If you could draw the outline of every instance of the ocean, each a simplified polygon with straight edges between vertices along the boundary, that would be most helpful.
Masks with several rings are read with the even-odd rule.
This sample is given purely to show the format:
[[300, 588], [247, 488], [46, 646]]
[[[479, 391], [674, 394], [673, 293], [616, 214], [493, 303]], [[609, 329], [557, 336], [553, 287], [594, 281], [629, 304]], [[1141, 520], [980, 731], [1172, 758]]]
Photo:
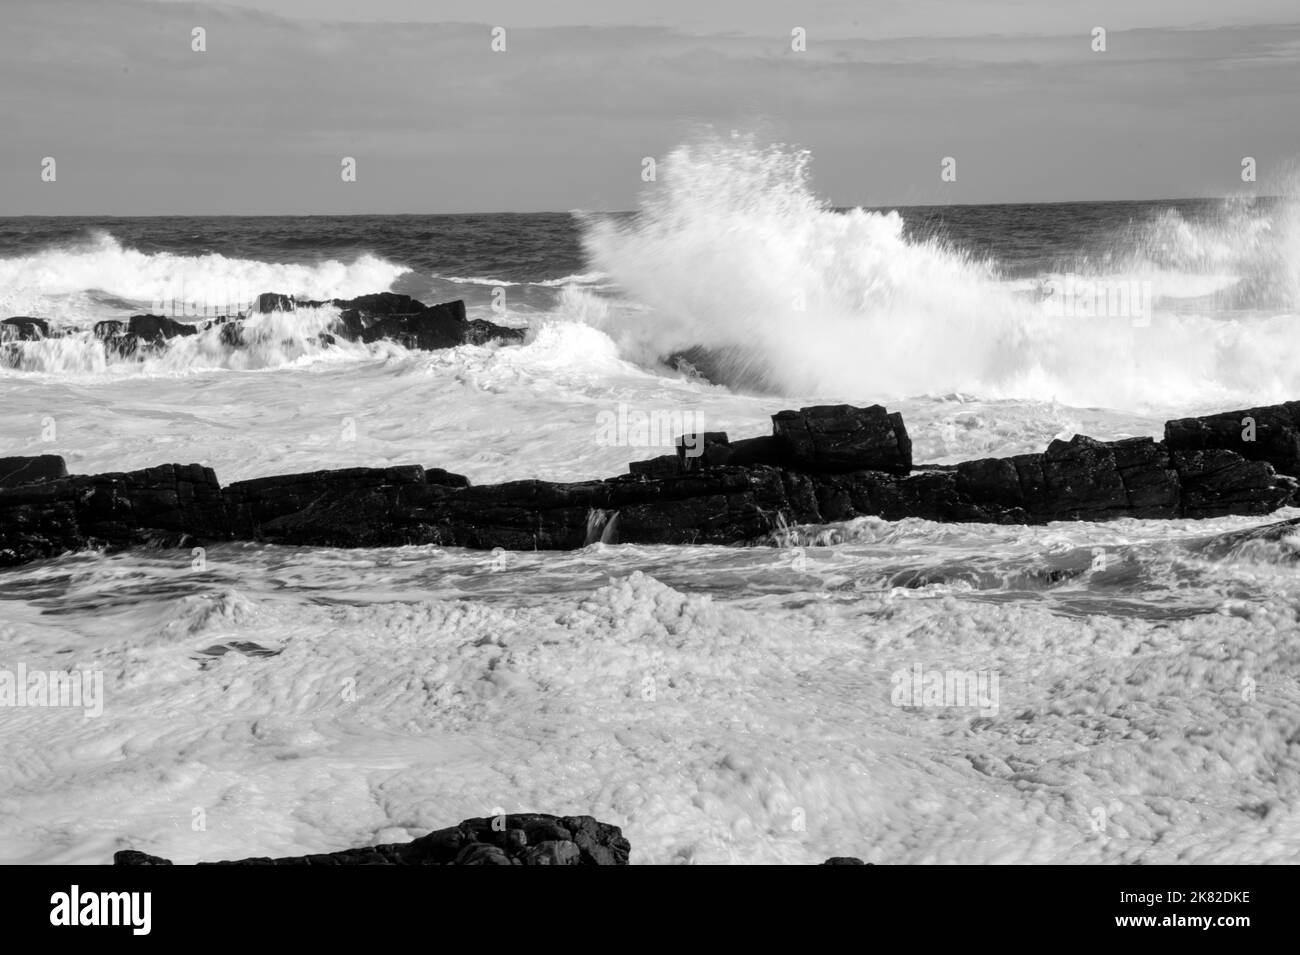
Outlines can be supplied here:
[[[1300, 852], [1299, 538], [1243, 542], [1235, 532], [1300, 514], [1290, 509], [1264, 518], [994, 526], [855, 519], [755, 547], [592, 545], [578, 552], [489, 553], [432, 547], [343, 550], [222, 543], [205, 550], [75, 554], [0, 572], [0, 669], [103, 672], [103, 709], [13, 708], [0, 715], [0, 863], [104, 863], [125, 846], [183, 861], [312, 853], [399, 840], [499, 810], [586, 814], [623, 826], [637, 863], [806, 863], [849, 854], [877, 863], [1294, 862]], [[229, 481], [325, 468], [422, 463], [486, 481], [609, 477], [665, 449], [601, 432], [609, 414], [679, 413], [734, 438], [770, 433], [772, 413], [819, 403], [883, 404], [904, 416], [919, 463], [1041, 451], [1054, 437], [1160, 435], [1165, 419], [1300, 398], [1300, 218], [1290, 197], [846, 210], [819, 199], [805, 153], [728, 145], [677, 150], [630, 213], [0, 219], [0, 316], [42, 316], [56, 331], [42, 342], [0, 342], [0, 455], [61, 454], [74, 474], [199, 462]], [[470, 316], [528, 329], [525, 344], [414, 352], [390, 342], [322, 344], [333, 306], [254, 317], [242, 349], [202, 332], [142, 359], [105, 355], [93, 323], [153, 311], [200, 323], [273, 291], [318, 301], [382, 291], [466, 304]], [[909, 695], [933, 674], [979, 673], [979, 703]]]

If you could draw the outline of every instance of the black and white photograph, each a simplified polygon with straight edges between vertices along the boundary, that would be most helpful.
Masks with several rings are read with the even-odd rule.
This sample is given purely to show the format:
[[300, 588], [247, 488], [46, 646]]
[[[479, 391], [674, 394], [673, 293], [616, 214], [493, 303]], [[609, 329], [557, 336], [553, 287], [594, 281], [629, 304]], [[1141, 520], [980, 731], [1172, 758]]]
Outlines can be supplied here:
[[[1300, 863], [1300, 13], [1294, 0], [655, 0], [2, 0], [0, 36], [0, 863], [25, 866], [304, 865], [1256, 866]], [[37, 920], [82, 927], [135, 918], [67, 881]], [[1096, 918], [1150, 916], [1149, 899], [1107, 897]], [[1174, 878], [1131, 883], [1176, 904]], [[1250, 925], [1204, 913], [1217, 940]]]

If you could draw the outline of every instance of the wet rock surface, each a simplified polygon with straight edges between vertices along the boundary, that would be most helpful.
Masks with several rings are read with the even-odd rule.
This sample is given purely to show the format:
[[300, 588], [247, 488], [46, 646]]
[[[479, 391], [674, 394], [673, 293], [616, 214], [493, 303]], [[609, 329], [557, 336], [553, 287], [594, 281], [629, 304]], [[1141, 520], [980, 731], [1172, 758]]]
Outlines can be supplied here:
[[[627, 865], [631, 846], [619, 827], [585, 816], [559, 816], [537, 813], [528, 813], [469, 819], [454, 827], [434, 831], [407, 843], [388, 844], [313, 855], [276, 858], [254, 858], [198, 864], [237, 865]], [[121, 850], [114, 855], [114, 865], [171, 865], [172, 861], [133, 850]]]
[[[1052, 442], [1043, 453], [981, 459], [944, 467], [911, 465], [911, 443], [900, 416], [879, 407], [820, 406], [773, 415], [773, 435], [736, 440], [721, 432], [681, 436], [675, 453], [631, 464], [627, 476], [571, 483], [525, 480], [473, 487], [463, 475], [419, 465], [328, 470], [247, 480], [222, 487], [211, 469], [195, 464], [169, 464], [132, 472], [69, 476], [58, 456], [0, 458], [0, 567], [89, 547], [180, 546], [235, 540], [310, 546], [369, 547], [420, 544], [515, 550], [575, 549], [597, 542], [651, 544], [743, 544], [763, 541], [793, 525], [821, 524], [867, 516], [1007, 524], [1264, 514], [1297, 502], [1298, 481], [1266, 458], [1289, 463], [1280, 423], [1271, 433], [1276, 440], [1251, 456], [1227, 447], [1176, 448], [1147, 437], [1103, 442], [1082, 435]], [[1239, 442], [1212, 417], [1169, 422], [1180, 443]], [[383, 319], [402, 316], [411, 300], [399, 295], [360, 299], [356, 310]], [[1285, 421], [1288, 405], [1259, 411], [1259, 421]]]
[[[321, 344], [332, 344], [339, 339], [367, 343], [390, 340], [412, 350], [435, 350], [468, 344], [481, 345], [493, 342], [517, 344], [525, 338], [523, 329], [501, 326], [485, 320], [467, 320], [463, 300], [429, 306], [404, 294], [384, 293], [328, 301], [300, 301], [281, 293], [265, 292], [254, 301], [249, 313], [293, 312], [300, 307], [336, 306], [340, 317], [320, 337]], [[245, 322], [250, 315], [242, 313], [211, 317], [196, 315], [190, 322], [153, 314], [134, 315], [126, 319], [97, 321], [89, 331], [110, 357], [139, 359], [164, 350], [172, 339], [189, 337], [217, 328], [221, 344], [232, 349], [246, 348]], [[0, 344], [6, 349], [0, 356], [7, 365], [19, 366], [21, 344], [85, 331], [72, 325], [53, 328], [46, 319], [21, 316], [0, 320]]]

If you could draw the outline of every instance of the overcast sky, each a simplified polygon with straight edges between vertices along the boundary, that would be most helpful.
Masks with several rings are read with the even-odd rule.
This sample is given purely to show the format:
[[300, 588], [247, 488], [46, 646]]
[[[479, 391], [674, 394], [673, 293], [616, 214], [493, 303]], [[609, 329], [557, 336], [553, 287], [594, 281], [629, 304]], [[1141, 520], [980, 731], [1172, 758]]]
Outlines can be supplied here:
[[[842, 2], [750, 0], [245, 0], [199, 4], [180, 0], [2, 0], [0, 15], [0, 214], [203, 214], [514, 211], [632, 208], [641, 187], [642, 156], [661, 157], [702, 125], [743, 130], [812, 149], [815, 188], [840, 206], [1224, 195], [1242, 190], [1241, 157], [1256, 157], [1262, 189], [1300, 152], [1300, 7], [1297, 0], [865, 0]], [[940, 182], [940, 161], [957, 158], [957, 182]], [[342, 182], [340, 161], [356, 158], [357, 182]], [[56, 158], [57, 181], [41, 182], [43, 157]], [[1092, 51], [1092, 28], [1106, 28], [1106, 53]], [[506, 28], [506, 52], [490, 49], [495, 25]], [[191, 51], [193, 28], [205, 28], [207, 52]], [[790, 49], [795, 26], [807, 30], [806, 52]]]

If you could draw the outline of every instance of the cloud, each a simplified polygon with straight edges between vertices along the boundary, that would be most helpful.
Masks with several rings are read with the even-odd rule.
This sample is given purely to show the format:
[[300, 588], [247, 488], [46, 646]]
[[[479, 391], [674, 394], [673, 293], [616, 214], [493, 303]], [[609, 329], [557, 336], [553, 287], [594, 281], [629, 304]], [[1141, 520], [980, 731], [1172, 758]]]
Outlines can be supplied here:
[[[1087, 25], [1039, 15], [1041, 5], [1009, 0], [981, 7], [984, 31], [963, 4], [884, 4], [871, 24], [853, 26], [854, 6], [813, 5], [807, 53], [792, 52], [787, 32], [758, 30], [755, 23], [787, 14], [760, 4], [744, 28], [725, 31], [718, 17], [689, 30], [649, 21], [674, 7], [657, 5], [645, 21], [565, 27], [510, 26], [507, 53], [492, 52], [488, 23], [394, 22], [384, 17], [457, 6], [363, 3], [379, 23], [302, 19], [307, 6], [268, 3], [271, 11], [158, 0], [6, 0], [6, 32], [0, 39], [0, 100], [8, 126], [0, 152], [0, 210], [12, 212], [375, 212], [627, 208], [633, 204], [643, 155], [662, 155], [698, 124], [761, 129], [814, 148], [818, 184], [837, 204], [1071, 198], [1230, 191], [1241, 154], [1260, 155], [1263, 165], [1300, 152], [1295, 131], [1276, 117], [1295, 114], [1294, 70], [1300, 27], [1282, 24], [1211, 29], [1117, 28], [1109, 32], [1107, 53], [1093, 53]], [[895, 31], [920, 29], [918, 10], [930, 13], [932, 34], [891, 40], [871, 34], [880, 22]], [[955, 185], [938, 182], [938, 160], [958, 155], [963, 171]], [[58, 183], [39, 183], [39, 160], [50, 154], [60, 162]], [[338, 173], [344, 155], [358, 159], [358, 182], [344, 185]], [[190, 50], [190, 30], [207, 30], [207, 53]], [[1239, 6], [1239, 18], [1256, 15], [1264, 4]], [[1016, 25], [1048, 32], [1008, 35]]]

